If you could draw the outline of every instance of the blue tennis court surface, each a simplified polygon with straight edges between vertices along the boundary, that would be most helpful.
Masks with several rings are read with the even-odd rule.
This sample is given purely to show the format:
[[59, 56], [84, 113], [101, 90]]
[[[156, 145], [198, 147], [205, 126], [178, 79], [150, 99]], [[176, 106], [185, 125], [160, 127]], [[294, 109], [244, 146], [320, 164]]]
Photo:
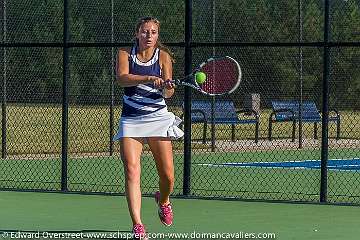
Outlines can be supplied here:
[[[233, 162], [229, 163], [207, 164], [198, 164], [203, 166], [218, 167], [250, 167], [273, 168], [280, 168], [303, 169], [321, 169], [321, 160], [305, 160], [303, 161], [296, 161], [274, 162]], [[328, 160], [328, 169], [333, 170], [345, 170], [360, 171], [360, 159], [335, 159], [333, 160]]]

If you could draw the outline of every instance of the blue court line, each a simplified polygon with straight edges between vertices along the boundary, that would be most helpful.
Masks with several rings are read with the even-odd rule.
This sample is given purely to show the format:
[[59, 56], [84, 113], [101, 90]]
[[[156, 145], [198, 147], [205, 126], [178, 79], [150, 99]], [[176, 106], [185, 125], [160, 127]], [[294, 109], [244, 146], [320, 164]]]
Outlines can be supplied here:
[[[230, 163], [208, 164], [197, 164], [202, 166], [223, 167], [250, 167], [273, 168], [281, 168], [304, 169], [321, 169], [321, 160], [305, 160], [303, 161], [296, 161], [274, 162], [234, 162]], [[328, 169], [333, 170], [360, 170], [360, 159], [343, 159], [345, 160], [337, 159], [328, 160]]]

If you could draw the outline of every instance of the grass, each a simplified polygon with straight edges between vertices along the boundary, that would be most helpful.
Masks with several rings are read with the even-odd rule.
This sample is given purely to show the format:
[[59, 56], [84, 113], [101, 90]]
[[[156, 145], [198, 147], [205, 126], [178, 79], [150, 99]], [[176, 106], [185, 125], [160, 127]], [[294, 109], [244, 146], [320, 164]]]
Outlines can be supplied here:
[[[44, 153], [60, 153], [62, 140], [62, 113], [61, 106], [54, 105], [50, 106], [15, 106], [7, 107], [8, 113], [7, 121], [8, 123], [7, 139], [8, 145], [8, 154], [21, 154]], [[108, 151], [110, 138], [109, 121], [108, 109], [105, 107], [75, 107], [69, 106], [69, 116], [68, 131], [69, 137], [68, 141], [69, 147], [69, 152], [73, 153], [84, 152], [101, 152]], [[115, 116], [118, 116], [119, 109], [116, 109]]]
[[[44, 154], [51, 153], [60, 154], [62, 141], [62, 127], [61, 123], [62, 115], [61, 105], [21, 105], [9, 104], [7, 108], [7, 151], [9, 155], [28, 154]], [[109, 152], [110, 144], [110, 123], [109, 108], [105, 106], [69, 106], [68, 141], [68, 149], [69, 153], [88, 153]], [[341, 111], [341, 136], [344, 138], [351, 138], [360, 139], [360, 113], [356, 112]], [[273, 138], [289, 138], [291, 135], [291, 123], [279, 123], [274, 125]], [[254, 139], [254, 125], [236, 125], [236, 139]], [[231, 125], [216, 125], [216, 139], [231, 139]], [[261, 113], [260, 126], [260, 138], [267, 138], [267, 127], [270, 110], [265, 110]], [[202, 139], [202, 124], [193, 124], [192, 135], [193, 139]], [[311, 138], [313, 129], [311, 124], [304, 124], [304, 138]], [[117, 129], [117, 122], [121, 111], [120, 107], [116, 107], [114, 111], [114, 133]], [[330, 123], [330, 128], [329, 137], [335, 136], [335, 125]], [[183, 149], [183, 142], [174, 142], [174, 149]], [[207, 148], [207, 146], [194, 142], [192, 148]], [[180, 116], [182, 111], [178, 108], [172, 108], [175, 114]], [[209, 126], [207, 136], [211, 136], [211, 128]], [[119, 149], [117, 143], [115, 143], [115, 150]], [[319, 127], [319, 136], [321, 136], [321, 127]]]

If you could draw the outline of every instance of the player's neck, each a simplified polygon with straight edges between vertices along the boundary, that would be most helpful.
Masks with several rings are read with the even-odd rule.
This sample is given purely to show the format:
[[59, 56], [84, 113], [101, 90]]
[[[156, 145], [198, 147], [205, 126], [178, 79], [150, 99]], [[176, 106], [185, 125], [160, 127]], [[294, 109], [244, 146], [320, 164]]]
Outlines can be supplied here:
[[138, 56], [139, 60], [144, 61], [148, 61], [153, 56], [155, 48], [153, 47], [143, 48], [139, 47], [137, 54], [137, 58]]

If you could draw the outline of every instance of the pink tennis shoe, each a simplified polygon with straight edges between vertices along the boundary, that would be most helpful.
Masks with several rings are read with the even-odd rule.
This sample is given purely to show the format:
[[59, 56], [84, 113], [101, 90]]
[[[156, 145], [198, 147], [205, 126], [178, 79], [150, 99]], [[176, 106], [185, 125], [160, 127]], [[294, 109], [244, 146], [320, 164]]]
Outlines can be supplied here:
[[173, 215], [171, 203], [169, 203], [166, 205], [160, 205], [159, 201], [160, 199], [160, 193], [158, 190], [155, 194], [155, 200], [159, 208], [158, 211], [159, 217], [161, 221], [164, 225], [168, 226], [172, 225], [173, 221]]
[[134, 240], [148, 240], [147, 236], [146, 235], [146, 231], [144, 225], [140, 224], [135, 224], [133, 227], [133, 231], [134, 237], [133, 235]]

